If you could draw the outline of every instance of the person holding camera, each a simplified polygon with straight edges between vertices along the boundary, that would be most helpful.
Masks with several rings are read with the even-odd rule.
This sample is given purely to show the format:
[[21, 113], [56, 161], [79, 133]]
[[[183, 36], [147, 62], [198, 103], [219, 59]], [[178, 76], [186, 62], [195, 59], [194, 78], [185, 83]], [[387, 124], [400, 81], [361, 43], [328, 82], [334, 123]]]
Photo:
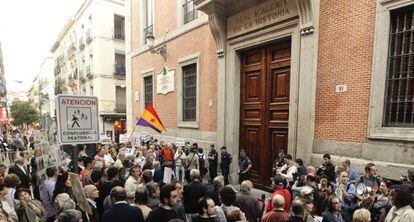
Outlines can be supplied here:
[[323, 174], [327, 175], [330, 182], [333, 183], [335, 182], [336, 176], [335, 171], [335, 167], [332, 163], [330, 154], [324, 154], [323, 157], [323, 162], [322, 164], [317, 171], [316, 174], [321, 177]]
[[344, 209], [351, 215], [352, 215], [353, 211], [357, 209], [356, 189], [355, 185], [349, 182], [349, 173], [346, 171], [342, 171], [339, 176], [338, 181], [335, 186], [334, 190], [334, 194], [339, 198]]
[[371, 214], [372, 221], [376, 221], [381, 222], [385, 220], [386, 213], [391, 207], [391, 201], [389, 197], [389, 191], [391, 186], [391, 182], [389, 181], [381, 181], [379, 191], [375, 196], [374, 201], [371, 206], [370, 206], [366, 209], [370, 210]]
[[298, 164], [297, 163], [293, 161], [292, 157], [290, 154], [286, 154], [284, 157], [284, 162], [285, 164], [281, 167], [277, 173], [291, 185], [292, 185], [294, 180], [297, 179], [299, 178], [294, 176], [297, 174], [298, 166]]

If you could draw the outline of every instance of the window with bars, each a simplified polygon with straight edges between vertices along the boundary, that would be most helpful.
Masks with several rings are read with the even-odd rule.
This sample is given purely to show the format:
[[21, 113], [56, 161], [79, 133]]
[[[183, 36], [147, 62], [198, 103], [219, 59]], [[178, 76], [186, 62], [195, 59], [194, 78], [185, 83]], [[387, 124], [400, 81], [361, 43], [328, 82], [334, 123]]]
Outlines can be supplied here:
[[146, 108], [149, 103], [153, 103], [153, 76], [151, 75], [149, 76], [144, 77], [144, 104]]
[[391, 11], [390, 44], [388, 56], [388, 71], [386, 81], [385, 112], [384, 114], [383, 125], [387, 127], [414, 127], [414, 5]]
[[185, 24], [192, 21], [198, 17], [197, 9], [196, 8], [193, 2], [193, 0], [185, 0], [185, 3], [183, 4], [184, 12], [184, 24]]
[[183, 121], [196, 121], [196, 115], [197, 109], [196, 111], [197, 81], [197, 65], [196, 63], [188, 65], [182, 67], [183, 79]]

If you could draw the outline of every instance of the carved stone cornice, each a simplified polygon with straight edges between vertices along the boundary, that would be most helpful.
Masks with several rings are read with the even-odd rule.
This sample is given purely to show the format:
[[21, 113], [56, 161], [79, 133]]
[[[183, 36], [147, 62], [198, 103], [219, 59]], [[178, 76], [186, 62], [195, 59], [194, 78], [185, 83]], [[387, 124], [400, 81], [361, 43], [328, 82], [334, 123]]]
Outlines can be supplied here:
[[301, 34], [304, 35], [310, 34], [314, 32], [314, 29], [313, 12], [311, 0], [296, 0], [297, 5], [299, 12], [300, 22], [300, 26]]
[[223, 5], [223, 4], [215, 0], [194, 0], [194, 4], [195, 4], [198, 10], [202, 11], [208, 15], [210, 15], [214, 13], [222, 14], [223, 15], [227, 15], [227, 5]]
[[226, 33], [227, 23], [226, 21], [227, 17], [221, 14], [215, 13], [209, 15], [209, 20], [210, 28], [215, 39], [217, 56], [219, 57], [223, 57], [225, 53], [226, 43], [227, 38]]
[[[229, 11], [228, 9], [234, 1], [216, 0], [194, 0], [194, 4], [196, 5], [197, 9], [204, 12], [209, 16], [209, 20], [210, 28], [215, 39], [217, 48], [217, 55], [220, 57], [224, 56], [225, 51], [226, 47], [227, 35], [227, 16], [229, 16]], [[312, 5], [312, 0], [296, 0], [297, 7], [299, 12], [300, 22], [300, 27], [301, 35], [308, 35], [314, 32], [313, 10]], [[250, 0], [253, 2], [254, 0]]]
[[198, 9], [204, 12], [208, 15], [209, 19], [209, 23], [211, 31], [215, 39], [217, 56], [219, 57], [223, 57], [225, 53], [226, 44], [227, 36], [227, 12], [226, 7], [222, 4], [215, 0], [195, 0], [194, 3]]

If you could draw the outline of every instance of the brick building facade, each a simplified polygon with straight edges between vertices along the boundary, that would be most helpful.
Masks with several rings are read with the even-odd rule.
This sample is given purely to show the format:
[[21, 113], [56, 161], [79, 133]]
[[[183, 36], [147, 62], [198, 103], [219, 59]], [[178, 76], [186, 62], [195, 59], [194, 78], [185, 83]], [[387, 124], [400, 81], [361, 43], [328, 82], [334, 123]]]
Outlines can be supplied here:
[[[410, 75], [414, 76], [414, 57], [401, 58], [398, 85], [404, 84], [405, 91], [389, 89], [394, 79], [385, 78], [392, 70], [388, 69], [388, 48], [393, 40], [390, 36], [398, 16], [409, 20], [412, 1], [346, 0], [331, 1], [327, 0], [268, 0], [264, 1], [246, 0], [180, 0], [174, 1], [141, 0], [127, 2], [127, 64], [128, 106], [127, 110], [129, 131], [150, 99], [168, 131], [158, 137], [173, 143], [176, 137], [199, 142], [205, 149], [209, 143], [226, 146], [236, 158], [240, 148], [245, 149], [253, 161], [252, 180], [258, 185], [269, 185], [268, 179], [271, 175], [270, 166], [280, 151], [287, 152], [315, 165], [320, 165], [323, 153], [330, 153], [335, 163], [340, 157], [349, 158], [354, 166], [362, 173], [365, 164], [371, 160], [380, 166], [380, 174], [387, 178], [396, 179], [414, 164], [414, 131], [410, 114], [414, 88]], [[160, 87], [168, 87], [158, 82], [164, 76], [174, 79], [172, 91], [167, 93], [157, 92]], [[405, 117], [399, 121], [398, 107], [394, 103], [402, 104]], [[401, 33], [414, 33], [407, 22]], [[409, 55], [412, 46], [397, 39], [406, 48], [405, 53]], [[166, 49], [166, 54], [150, 53], [161, 49]], [[399, 93], [398, 101], [389, 100], [393, 95]], [[138, 126], [137, 132], [144, 131], [156, 134]], [[404, 34], [405, 42], [414, 41]], [[232, 170], [236, 173], [237, 165], [233, 163]], [[145, 36], [154, 36], [154, 43]], [[233, 181], [237, 180], [237, 174], [232, 174]], [[408, 74], [402, 75], [403, 66]]]

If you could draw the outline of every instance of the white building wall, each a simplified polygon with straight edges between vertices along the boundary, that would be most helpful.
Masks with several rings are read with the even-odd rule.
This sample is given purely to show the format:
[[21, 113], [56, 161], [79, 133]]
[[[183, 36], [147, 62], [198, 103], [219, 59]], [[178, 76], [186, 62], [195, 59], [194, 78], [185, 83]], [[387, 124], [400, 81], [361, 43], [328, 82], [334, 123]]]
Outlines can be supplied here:
[[[125, 41], [114, 39], [114, 15], [125, 16], [124, 0], [89, 0], [81, 6], [81, 8], [74, 17], [74, 21], [67, 32], [61, 39], [59, 47], [55, 50], [54, 55], [55, 61], [62, 52], [65, 54], [65, 65], [59, 76], [66, 81], [69, 73], [73, 73], [76, 68], [78, 71], [78, 80], [77, 78], [78, 87], [73, 88], [69, 87], [66, 93], [72, 94], [97, 96], [99, 100], [99, 114], [116, 114], [116, 86], [125, 86], [125, 79], [119, 79], [114, 76], [115, 57], [115, 52], [117, 52], [125, 54]], [[113, 122], [104, 123], [103, 118], [99, 120], [101, 132], [108, 131], [113, 131]], [[70, 42], [74, 42], [76, 49], [74, 58], [68, 60], [67, 56], [67, 52]], [[86, 38], [88, 30], [90, 33], [91, 41], [87, 43]], [[91, 76], [86, 75], [88, 65], [90, 69]], [[80, 47], [80, 40], [83, 40], [83, 48]]]
[[54, 61], [53, 57], [49, 56], [44, 59], [44, 60], [40, 67], [39, 80], [43, 81], [43, 85], [41, 90], [39, 91], [42, 93], [46, 95], [48, 95], [48, 100], [44, 101], [41, 112], [42, 114], [47, 113], [52, 117], [54, 117], [55, 104], [54, 87]]

